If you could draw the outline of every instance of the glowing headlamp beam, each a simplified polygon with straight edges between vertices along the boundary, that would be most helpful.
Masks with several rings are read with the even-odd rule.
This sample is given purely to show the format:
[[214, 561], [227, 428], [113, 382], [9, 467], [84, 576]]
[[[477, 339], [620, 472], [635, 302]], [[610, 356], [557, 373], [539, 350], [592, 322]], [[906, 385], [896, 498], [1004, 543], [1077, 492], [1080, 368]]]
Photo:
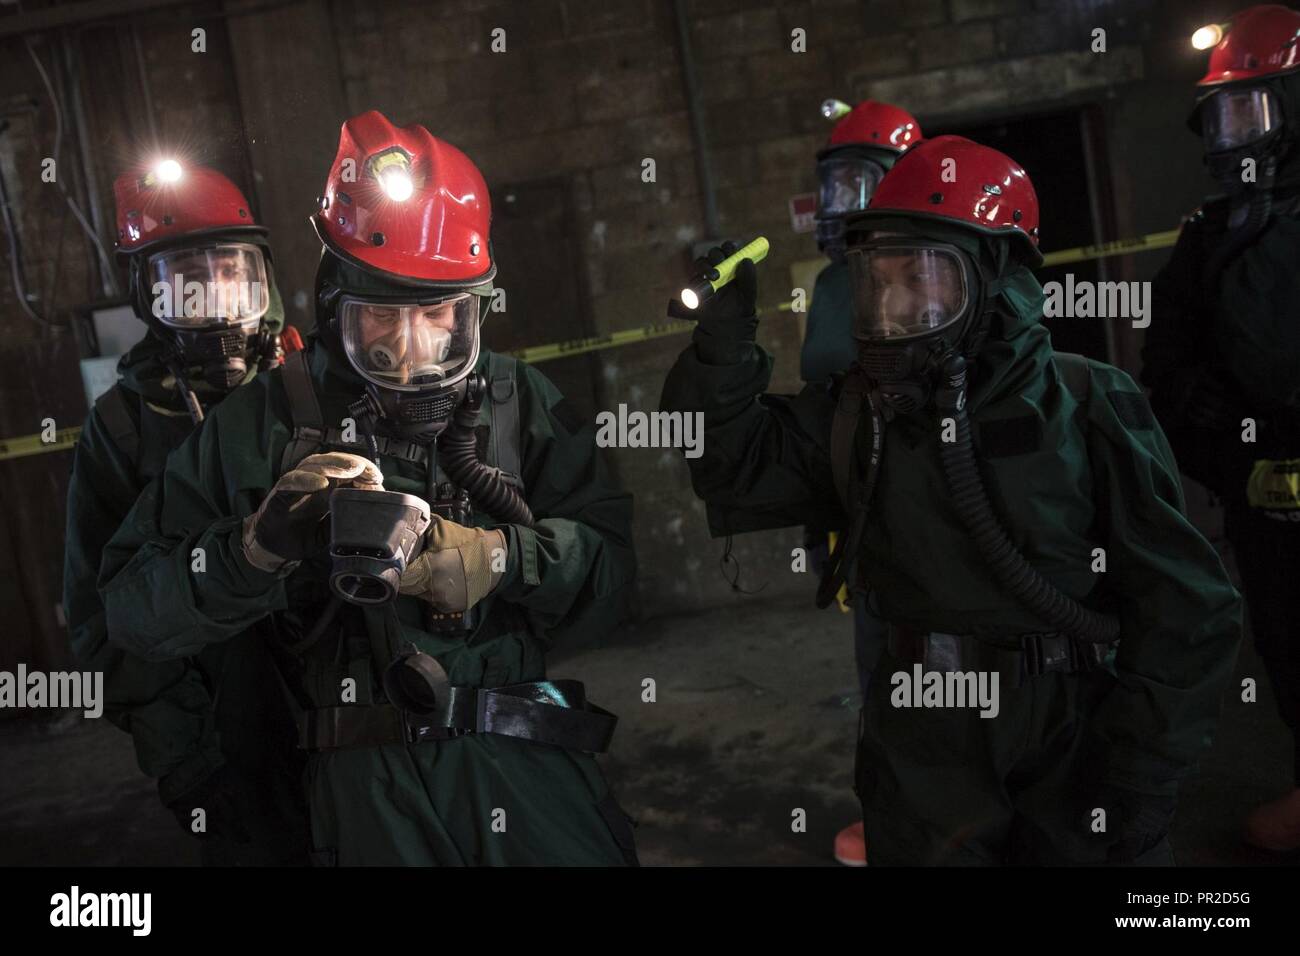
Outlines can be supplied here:
[[1192, 34], [1191, 43], [1196, 50], [1206, 50], [1217, 46], [1223, 38], [1224, 34], [1222, 26], [1218, 24], [1209, 24], [1199, 28]]
[[174, 159], [165, 159], [157, 164], [153, 171], [156, 179], [160, 182], [165, 183], [173, 183], [179, 180], [182, 176], [182, 168], [179, 162]]
[[402, 202], [410, 198], [413, 192], [413, 183], [408, 173], [400, 168], [392, 168], [382, 173], [380, 181], [385, 192], [389, 199], [398, 202]]

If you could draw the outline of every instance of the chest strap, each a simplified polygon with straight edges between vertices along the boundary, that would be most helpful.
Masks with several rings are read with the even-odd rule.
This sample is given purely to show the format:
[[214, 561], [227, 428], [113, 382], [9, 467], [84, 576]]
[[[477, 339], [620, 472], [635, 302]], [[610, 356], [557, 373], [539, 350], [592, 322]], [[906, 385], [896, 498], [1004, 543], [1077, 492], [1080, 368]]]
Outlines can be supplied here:
[[324, 420], [311, 378], [305, 351], [296, 351], [288, 354], [285, 358], [281, 374], [289, 403], [293, 429], [291, 441], [286, 445], [281, 462], [280, 475], [290, 471], [305, 458], [321, 449], [326, 439]]
[[115, 385], [99, 397], [95, 402], [94, 407], [115, 445], [129, 461], [133, 468], [138, 468], [138, 460], [140, 441], [139, 429], [131, 413], [122, 389]]
[[834, 485], [845, 513], [851, 515], [856, 502], [853, 491], [856, 437], [869, 385], [864, 374], [851, 372], [843, 379], [832, 423], [830, 452]]

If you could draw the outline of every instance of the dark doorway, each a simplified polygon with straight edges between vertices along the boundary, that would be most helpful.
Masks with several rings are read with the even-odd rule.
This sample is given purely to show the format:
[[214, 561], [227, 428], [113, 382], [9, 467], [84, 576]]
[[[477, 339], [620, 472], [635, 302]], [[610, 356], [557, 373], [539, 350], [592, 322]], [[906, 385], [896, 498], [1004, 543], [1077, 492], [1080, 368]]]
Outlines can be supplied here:
[[[496, 285], [506, 292], [506, 309], [502, 312], [489, 311], [483, 327], [484, 345], [500, 352], [592, 336], [583, 283], [585, 271], [581, 264], [580, 241], [573, 213], [570, 186], [566, 179], [548, 179], [497, 187], [491, 195], [493, 213], [492, 234], [493, 251], [498, 267]], [[589, 353], [546, 361], [538, 366], [587, 421], [593, 420], [598, 406], [597, 359]]]
[[[1105, 154], [1097, 148], [1096, 131], [1100, 128], [1092, 108], [1006, 119], [992, 124], [938, 128], [924, 127], [928, 135], [957, 134], [999, 150], [1019, 162], [1032, 180], [1040, 204], [1040, 248], [1045, 253], [1082, 246], [1120, 237], [1103, 233], [1111, 228], [1107, 172], [1089, 158]], [[1081, 353], [1102, 361], [1112, 361], [1105, 320], [1094, 318], [1044, 318], [1055, 350]], [[1092, 260], [1039, 269], [1035, 272], [1041, 283], [1064, 282], [1067, 273], [1072, 273], [1076, 281], [1106, 281], [1104, 260]]]

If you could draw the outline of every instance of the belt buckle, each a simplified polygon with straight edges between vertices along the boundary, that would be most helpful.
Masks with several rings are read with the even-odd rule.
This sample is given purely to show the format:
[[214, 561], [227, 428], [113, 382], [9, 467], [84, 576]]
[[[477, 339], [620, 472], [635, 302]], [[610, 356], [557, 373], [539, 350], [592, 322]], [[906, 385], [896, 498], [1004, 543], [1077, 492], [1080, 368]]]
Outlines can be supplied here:
[[1022, 670], [1025, 677], [1033, 677], [1044, 673], [1042, 649], [1040, 642], [1041, 634], [1034, 633], [1025, 636], [1021, 643], [1023, 657]]
[[445, 740], [461, 736], [467, 732], [459, 728], [440, 726], [436, 724], [423, 724], [417, 723], [418, 715], [412, 715], [400, 711], [403, 734], [403, 739], [410, 744], [416, 744], [431, 740]]

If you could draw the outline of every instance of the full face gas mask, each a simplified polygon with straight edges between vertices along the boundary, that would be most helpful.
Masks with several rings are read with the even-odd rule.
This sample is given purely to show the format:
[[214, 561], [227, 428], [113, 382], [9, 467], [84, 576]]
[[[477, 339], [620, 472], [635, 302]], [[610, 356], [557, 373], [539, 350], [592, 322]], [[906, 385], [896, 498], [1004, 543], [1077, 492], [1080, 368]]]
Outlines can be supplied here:
[[219, 242], [177, 246], [132, 261], [132, 280], [138, 313], [149, 318], [172, 346], [172, 364], [178, 369], [198, 369], [198, 378], [213, 389], [225, 393], [245, 380], [251, 355], [260, 347], [259, 326], [270, 305], [270, 291], [266, 259], [261, 246], [242, 242]]
[[[1271, 186], [1271, 177], [1285, 141], [1282, 101], [1277, 92], [1268, 85], [1239, 88], [1227, 88], [1215, 91], [1200, 102], [1193, 118], [1193, 126], [1198, 125], [1204, 144], [1205, 163], [1211, 174], [1231, 197], [1247, 192], [1253, 188], [1266, 189]], [[1247, 160], [1253, 161], [1255, 168], [1254, 182], [1246, 180], [1243, 175]]]
[[972, 335], [982, 311], [981, 283], [977, 266], [966, 252], [950, 244], [886, 233], [870, 233], [864, 243], [848, 247], [846, 256], [853, 296], [854, 334], [859, 346], [859, 364], [876, 385], [882, 406], [896, 413], [911, 414], [929, 408], [949, 356], [973, 351]]
[[1227, 239], [1217, 247], [1202, 277], [1208, 292], [1212, 296], [1222, 269], [1262, 231], [1271, 216], [1275, 186], [1287, 177], [1281, 176], [1282, 164], [1288, 157], [1294, 132], [1286, 120], [1296, 78], [1288, 76], [1249, 86], [1235, 86], [1218, 89], [1201, 98], [1188, 123], [1203, 136], [1205, 166], [1227, 195], [1230, 202]]
[[872, 195], [886, 172], [885, 165], [854, 150], [840, 149], [819, 160], [817, 166], [819, 187], [815, 234], [818, 248], [835, 262], [843, 262], [845, 253], [845, 217], [866, 209]]
[[479, 357], [479, 298], [471, 294], [461, 293], [424, 301], [385, 301], [344, 296], [338, 307], [339, 333], [348, 362], [366, 380], [368, 393], [387, 426], [408, 438], [436, 438], [464, 397], [468, 379]]
[[481, 295], [476, 290], [423, 288], [396, 285], [368, 275], [326, 252], [317, 279], [318, 323], [327, 347], [346, 360], [365, 382], [366, 392], [356, 409], [387, 434], [425, 443], [438, 437], [445, 430], [457, 408], [465, 401], [480, 352]]

